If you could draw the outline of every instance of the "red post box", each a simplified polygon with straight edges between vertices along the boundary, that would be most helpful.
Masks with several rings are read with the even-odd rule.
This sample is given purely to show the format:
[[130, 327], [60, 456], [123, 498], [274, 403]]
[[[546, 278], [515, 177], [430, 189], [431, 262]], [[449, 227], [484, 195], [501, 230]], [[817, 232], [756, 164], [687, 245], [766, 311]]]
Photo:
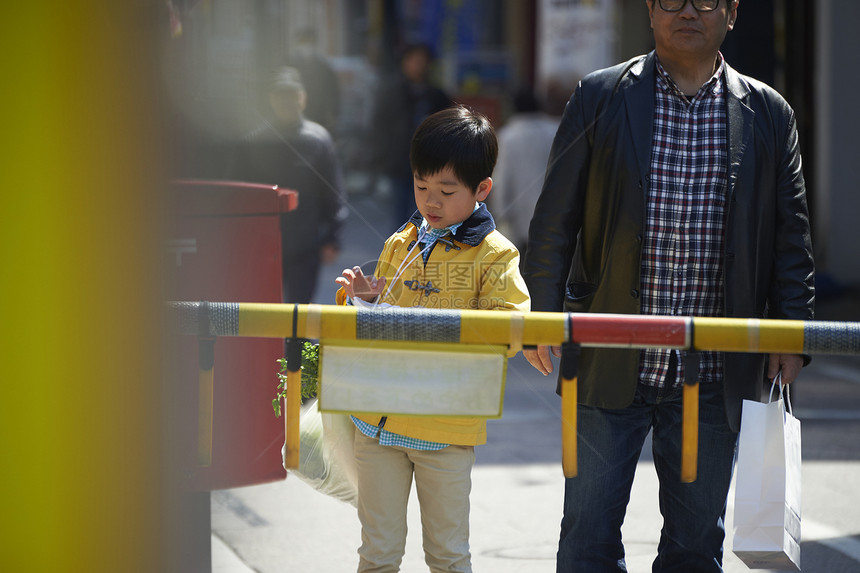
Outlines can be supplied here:
[[[202, 346], [196, 337], [169, 333], [164, 341], [168, 370], [166, 395], [172, 398], [168, 428], [173, 446], [172, 467], [179, 468], [182, 485], [190, 491], [207, 491], [253, 485], [286, 478], [280, 452], [284, 441], [284, 421], [275, 417], [271, 404], [277, 385], [278, 359], [284, 356], [284, 343], [281, 339], [220, 337], [214, 341], [214, 378], [209, 396], [201, 392], [199, 350]], [[271, 185], [216, 181], [180, 180], [173, 182], [167, 199], [168, 217], [166, 261], [167, 301], [282, 302], [280, 215], [297, 207], [298, 193]], [[212, 446], [206, 456], [207, 439]]]

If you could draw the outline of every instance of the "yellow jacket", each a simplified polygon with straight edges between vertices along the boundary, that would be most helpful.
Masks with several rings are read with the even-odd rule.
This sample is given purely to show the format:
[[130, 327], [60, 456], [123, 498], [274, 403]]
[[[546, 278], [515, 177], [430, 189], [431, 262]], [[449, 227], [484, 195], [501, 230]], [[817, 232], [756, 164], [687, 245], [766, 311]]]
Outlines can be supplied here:
[[[405, 259], [414, 260], [404, 270], [382, 302], [402, 307], [473, 309], [529, 310], [529, 294], [519, 271], [519, 253], [512, 243], [495, 229], [495, 224], [485, 205], [481, 205], [457, 230], [455, 235], [441, 238], [432, 249], [425, 266], [416, 244], [421, 217], [418, 212], [399, 230], [386, 240], [374, 272], [377, 277], [386, 276], [385, 293], [389, 289], [392, 279]], [[478, 445], [486, 442], [486, 421], [481, 418], [464, 417], [392, 416], [385, 417], [362, 415], [356, 417], [375, 426], [383, 423], [386, 430], [413, 438], [457, 445]], [[345, 292], [341, 288], [337, 294], [337, 304], [347, 304]]]

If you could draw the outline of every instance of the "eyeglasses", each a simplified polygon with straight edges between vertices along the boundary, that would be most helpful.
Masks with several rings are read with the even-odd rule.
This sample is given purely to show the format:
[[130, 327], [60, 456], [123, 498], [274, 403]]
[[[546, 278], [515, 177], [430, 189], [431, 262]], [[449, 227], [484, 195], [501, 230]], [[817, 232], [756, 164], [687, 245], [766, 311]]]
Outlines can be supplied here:
[[[658, 0], [661, 9], [667, 12], [680, 12], [685, 6], [688, 0]], [[719, 4], [719, 0], [689, 0], [697, 12], [709, 12], [715, 10]]]

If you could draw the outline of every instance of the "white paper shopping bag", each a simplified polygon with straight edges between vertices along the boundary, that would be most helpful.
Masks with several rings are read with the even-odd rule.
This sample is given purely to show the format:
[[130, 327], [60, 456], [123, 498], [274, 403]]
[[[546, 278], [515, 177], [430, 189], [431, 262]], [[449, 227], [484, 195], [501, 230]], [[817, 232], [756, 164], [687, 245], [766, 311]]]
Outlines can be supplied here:
[[[767, 404], [744, 400], [738, 451], [734, 516], [733, 551], [750, 569], [781, 569], [800, 570], [801, 496], [801, 446], [800, 423], [792, 414], [788, 398], [788, 387], [782, 385], [780, 375], [775, 380]], [[779, 386], [778, 400], [773, 401], [774, 387]]]

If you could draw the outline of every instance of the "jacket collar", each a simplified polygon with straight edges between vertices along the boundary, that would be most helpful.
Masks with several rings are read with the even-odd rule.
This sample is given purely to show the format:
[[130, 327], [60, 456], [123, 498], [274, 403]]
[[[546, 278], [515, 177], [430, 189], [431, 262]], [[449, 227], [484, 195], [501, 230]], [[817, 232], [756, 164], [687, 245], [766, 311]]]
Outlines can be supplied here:
[[623, 91], [624, 99], [630, 123], [633, 142], [638, 162], [640, 177], [640, 181], [645, 181], [649, 172], [652, 143], [655, 73], [656, 75], [656, 53], [653, 51], [645, 56], [632, 61], [627, 72], [618, 82], [618, 89]]
[[[656, 70], [656, 52], [652, 51], [629, 62], [626, 71], [618, 81], [618, 89], [622, 91], [629, 119], [641, 180], [645, 181], [649, 172], [652, 141], [654, 98], [654, 86]], [[726, 88], [726, 105], [728, 136], [728, 179], [729, 195], [732, 192], [744, 152], [752, 135], [754, 113], [747, 103], [750, 91], [745, 79], [726, 62], [723, 75]]]
[[738, 175], [739, 168], [745, 151], [752, 137], [755, 113], [748, 105], [750, 91], [748, 85], [741, 75], [726, 63], [724, 73], [726, 89], [727, 113], [728, 163], [727, 181], [730, 197], [733, 192]]
[[[472, 247], [477, 246], [496, 228], [494, 220], [484, 203], [479, 203], [479, 207], [461, 225], [457, 230], [454, 236], [454, 240]], [[407, 224], [404, 224], [398, 231], [404, 230], [409, 223], [413, 224], [416, 230], [420, 228], [422, 221], [422, 216], [417, 209], [410, 218]]]

